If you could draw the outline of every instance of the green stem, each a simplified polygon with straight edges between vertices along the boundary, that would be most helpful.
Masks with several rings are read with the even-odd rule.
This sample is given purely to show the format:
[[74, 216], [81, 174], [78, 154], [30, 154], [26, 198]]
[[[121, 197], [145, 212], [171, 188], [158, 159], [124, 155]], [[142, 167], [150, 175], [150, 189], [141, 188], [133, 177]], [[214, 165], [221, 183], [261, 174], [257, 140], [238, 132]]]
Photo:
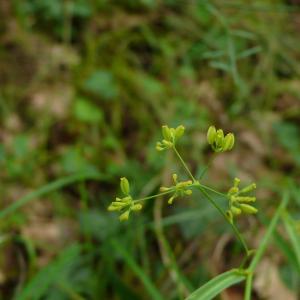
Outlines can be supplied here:
[[[157, 194], [142, 198], [134, 200], [133, 201], [134, 203], [138, 203], [143, 201], [155, 198], [169, 194], [174, 193], [175, 191], [175, 189], [171, 189], [167, 191]], [[226, 197], [226, 194], [221, 193], [205, 185], [201, 184], [198, 182], [192, 184], [188, 187], [196, 187], [200, 186], [204, 189], [215, 193], [221, 196]]]
[[227, 198], [227, 195], [221, 192], [219, 192], [215, 190], [214, 189], [209, 187], [209, 186], [204, 185], [200, 183], [197, 185], [200, 185], [202, 188], [212, 192], [221, 196]]
[[245, 251], [247, 256], [249, 255], [249, 250], [247, 245], [245, 241], [235, 224], [229, 221], [226, 215], [222, 209], [209, 195], [199, 184], [198, 187], [198, 188], [200, 191], [220, 213], [231, 227], [235, 235], [242, 245]]
[[[200, 190], [200, 191], [210, 202], [219, 212], [230, 225], [231, 226], [233, 230], [235, 235], [242, 245], [245, 251], [246, 251], [247, 257], [249, 254], [249, 250], [244, 239], [243, 238], [238, 229], [233, 223], [229, 221], [226, 215], [222, 209], [210, 196], [206, 191], [205, 188], [214, 192], [217, 192], [211, 188], [205, 187], [196, 180], [189, 169], [186, 164], [177, 150], [175, 146], [172, 148], [179, 159], [184, 168], [194, 183], [193, 187], [194, 186]], [[224, 194], [221, 195], [224, 196]]]
[[173, 146], [173, 149], [175, 153], [179, 159], [184, 168], [194, 183], [195, 181], [196, 183], [196, 180], [190, 171], [186, 164], [177, 150], [175, 146]]
[[253, 273], [250, 272], [247, 276], [246, 281], [246, 285], [245, 289], [244, 300], [251, 300], [251, 296], [252, 286]]
[[199, 187], [199, 185], [203, 188], [210, 191], [215, 193], [223, 197], [227, 197], [227, 195], [223, 193], [217, 191], [209, 187], [198, 182], [195, 178], [191, 172], [183, 159], [175, 147], [174, 145], [173, 149], [176, 155], [179, 159], [180, 161], [187, 173], [194, 183], [196, 183], [195, 186], [198, 185]]
[[166, 195], [167, 194], [173, 193], [174, 191], [172, 188], [171, 190], [157, 194], [142, 198], [134, 200], [132, 201], [135, 203], [141, 202], [147, 200], [155, 198]]

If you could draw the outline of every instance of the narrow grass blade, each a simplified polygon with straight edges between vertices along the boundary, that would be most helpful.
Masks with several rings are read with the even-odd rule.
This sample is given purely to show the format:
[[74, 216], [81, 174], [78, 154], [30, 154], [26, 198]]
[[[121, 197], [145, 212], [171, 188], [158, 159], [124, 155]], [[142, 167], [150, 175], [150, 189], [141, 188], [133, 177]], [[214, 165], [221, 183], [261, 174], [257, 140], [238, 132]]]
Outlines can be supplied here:
[[121, 243], [117, 242], [117, 241], [113, 239], [111, 243], [113, 247], [117, 252], [123, 258], [125, 262], [128, 266], [137, 276], [141, 281], [151, 297], [151, 299], [156, 300], [163, 300], [162, 296], [151, 280], [143, 270], [135, 261], [130, 253], [123, 247]]
[[[289, 243], [279, 232], [277, 228], [273, 233], [273, 238], [274, 242], [278, 248], [282, 253], [285, 257], [290, 265], [300, 274], [300, 265], [294, 263], [297, 261], [296, 255], [292, 248], [291, 248]], [[261, 222], [266, 226], [267, 226], [268, 222], [267, 218], [261, 214], [260, 217]]]
[[159, 241], [160, 246], [161, 256], [165, 258], [163, 259], [165, 267], [168, 271], [178, 291], [178, 296], [179, 294], [181, 299], [182, 298], [190, 293], [194, 288], [189, 281], [182, 273], [179, 268], [174, 254], [168, 241], [167, 240], [161, 227], [157, 224], [157, 226], [155, 229], [156, 236], [158, 241]]
[[262, 51], [262, 47], [258, 46], [257, 46], [250, 48], [243, 51], [239, 53], [237, 57], [239, 58], [237, 59], [241, 59], [246, 58], [250, 56], [254, 55]]
[[297, 263], [297, 258], [295, 252], [290, 246], [290, 245], [287, 240], [285, 240], [276, 230], [273, 235], [274, 241], [276, 244], [276, 245], [281, 251], [286, 258], [290, 266], [292, 266], [299, 274], [300, 276], [300, 265], [299, 263], [295, 264], [296, 261]]
[[252, 273], [255, 269], [266, 249], [268, 245], [269, 241], [269, 240], [273, 234], [274, 231], [279, 220], [281, 214], [287, 205], [290, 196], [289, 193], [285, 193], [281, 202], [274, 215], [262, 240], [258, 249], [257, 250], [248, 270]]
[[282, 216], [283, 221], [290, 240], [291, 242], [291, 244], [295, 253], [297, 265], [298, 265], [298, 269], [300, 269], [300, 239], [295, 227], [293, 223], [293, 220], [288, 212], [284, 212]]
[[50, 183], [45, 185], [38, 189], [26, 195], [15, 202], [9, 206], [0, 211], [0, 220], [12, 213], [26, 204], [31, 201], [37, 198], [66, 186], [74, 183], [79, 181], [88, 180], [86, 179], [104, 180], [108, 177], [98, 172], [83, 172], [77, 174], [68, 176], [54, 181]]
[[48, 265], [39, 271], [29, 282], [17, 296], [15, 299], [18, 300], [30, 300], [40, 299], [44, 294], [53, 284], [58, 283], [61, 279], [61, 274], [66, 272], [72, 264], [73, 262], [77, 260], [80, 254], [80, 246], [77, 244], [75, 244], [62, 251], [62, 253], [53, 261]]
[[215, 277], [211, 280], [192, 293], [191, 295], [186, 298], [186, 300], [208, 300], [213, 299], [224, 290], [229, 287], [245, 280], [246, 276], [243, 274], [238, 270], [231, 270], [229, 271], [221, 274]]

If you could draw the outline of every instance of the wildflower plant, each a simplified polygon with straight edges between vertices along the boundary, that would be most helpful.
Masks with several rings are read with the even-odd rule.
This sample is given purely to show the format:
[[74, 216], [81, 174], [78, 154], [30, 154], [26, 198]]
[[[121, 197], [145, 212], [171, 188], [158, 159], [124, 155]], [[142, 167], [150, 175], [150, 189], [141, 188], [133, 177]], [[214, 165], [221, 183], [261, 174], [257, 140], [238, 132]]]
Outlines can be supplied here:
[[112, 202], [108, 208], [109, 211], [116, 211], [121, 212], [119, 219], [121, 221], [125, 221], [129, 219], [130, 212], [132, 211], [137, 212], [135, 211], [139, 211], [142, 209], [142, 205], [133, 200], [130, 194], [130, 185], [128, 179], [124, 177], [123, 176], [120, 180], [120, 186], [121, 190], [124, 195], [124, 197], [122, 198], [116, 197], [116, 200]]
[[[251, 214], [256, 214], [257, 210], [253, 205], [256, 200], [255, 196], [248, 194], [256, 190], [256, 184], [254, 183], [240, 189], [240, 178], [234, 178], [232, 187], [230, 187], [227, 193], [220, 192], [209, 186], [203, 184], [200, 179], [196, 179], [188, 167], [186, 163], [176, 148], [178, 142], [185, 132], [185, 127], [181, 125], [175, 128], [171, 128], [166, 125], [162, 126], [162, 140], [157, 142], [156, 146], [156, 150], [161, 152], [167, 150], [172, 151], [178, 159], [189, 178], [188, 180], [180, 180], [177, 174], [172, 174], [173, 185], [166, 187], [161, 187], [159, 193], [144, 198], [136, 199], [131, 195], [129, 181], [124, 177], [120, 179], [120, 187], [123, 194], [122, 198], [117, 198], [109, 205], [108, 210], [118, 212], [120, 221], [124, 221], [128, 220], [132, 212], [136, 212], [142, 210], [142, 202], [159, 197], [165, 197], [169, 205], [173, 204], [175, 199], [182, 197], [186, 197], [192, 194], [194, 189], [197, 189], [218, 211], [222, 215], [224, 219], [231, 227], [236, 237], [244, 249], [246, 254], [245, 261], [253, 254], [253, 250], [249, 249], [241, 233], [235, 224], [236, 218]], [[235, 138], [233, 133], [224, 134], [223, 129], [217, 129], [213, 126], [210, 126], [207, 132], [207, 141], [211, 148], [216, 153], [220, 153], [232, 150], [235, 143]], [[251, 293], [252, 273], [245, 269], [244, 270], [243, 265], [238, 269], [236, 274], [247, 277], [247, 285], [244, 299], [249, 300]], [[222, 196], [228, 207], [226, 211], [212, 198], [211, 193]], [[195, 299], [189, 297], [186, 299]], [[202, 299], [201, 297], [196, 299]]]

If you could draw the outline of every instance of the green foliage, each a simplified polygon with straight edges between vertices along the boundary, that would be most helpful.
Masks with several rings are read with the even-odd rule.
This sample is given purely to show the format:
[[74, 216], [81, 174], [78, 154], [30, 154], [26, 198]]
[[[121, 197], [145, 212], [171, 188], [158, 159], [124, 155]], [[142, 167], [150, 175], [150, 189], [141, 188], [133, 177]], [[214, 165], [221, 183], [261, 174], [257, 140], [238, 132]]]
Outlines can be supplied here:
[[35, 27], [46, 30], [50, 28], [50, 33], [55, 37], [59, 39], [63, 39], [65, 34], [65, 26], [67, 18], [78, 20], [76, 21], [81, 21], [85, 20], [91, 16], [92, 12], [92, 7], [87, 1], [81, 0], [62, 1], [58, 0], [28, 0], [22, 1], [16, 0], [15, 2], [18, 13], [24, 20], [28, 21], [29, 18], [33, 18]]
[[283, 221], [290, 240], [296, 258], [296, 262], [298, 266], [299, 271], [300, 269], [300, 235], [298, 231], [297, 233], [296, 227], [296, 223], [289, 214], [288, 212], [284, 212], [283, 215]]
[[113, 75], [108, 71], [102, 70], [98, 70], [90, 75], [86, 81], [85, 81], [83, 86], [85, 90], [104, 100], [115, 100], [118, 95], [118, 88], [115, 82]]
[[[253, 202], [257, 199], [254, 197], [240, 196], [255, 189], [256, 185], [252, 184], [239, 191], [239, 187], [240, 180], [237, 178], [234, 179], [234, 185], [225, 196], [229, 201], [229, 210], [225, 213], [213, 198], [208, 195], [205, 189], [212, 191], [217, 194], [223, 194], [209, 187], [203, 185], [194, 177], [176, 148], [176, 141], [183, 136], [185, 128], [181, 125], [176, 128], [170, 128], [165, 125], [162, 128], [162, 135], [164, 139], [156, 145], [157, 151], [162, 151], [168, 149], [173, 150], [191, 180], [178, 182], [178, 178], [177, 174], [173, 174], [174, 186], [160, 188], [161, 193], [141, 199], [133, 200], [130, 194], [130, 186], [128, 181], [124, 176], [120, 180], [120, 184], [121, 190], [125, 196], [124, 199], [116, 198], [116, 202], [112, 202], [108, 208], [109, 211], [123, 211], [119, 217], [120, 221], [127, 221], [131, 212], [137, 204], [136, 203], [154, 198], [161, 197], [171, 193], [173, 195], [168, 200], [168, 204], [172, 204], [174, 199], [178, 197], [192, 194], [191, 188], [195, 187], [200, 190], [207, 199], [220, 213], [231, 226], [236, 236], [245, 249], [247, 258], [251, 255], [252, 251], [249, 250], [240, 232], [234, 224], [233, 217], [242, 213], [249, 214], [254, 214], [258, 210], [246, 203]], [[211, 299], [228, 286], [232, 285], [241, 281], [241, 277], [229, 272], [216, 278], [190, 296], [191, 299]], [[207, 138], [209, 144], [215, 144], [219, 153], [231, 149], [234, 143], [234, 138], [233, 134], [228, 135], [231, 142], [227, 143], [222, 129], [217, 130], [212, 126], [208, 129]], [[252, 275], [257, 262], [265, 249], [263, 246], [258, 249], [258, 253], [254, 258], [250, 266], [250, 271], [241, 268], [238, 272], [242, 273], [247, 280], [245, 292], [245, 299], [248, 300], [251, 295]], [[269, 239], [270, 233], [265, 236], [265, 241]], [[139, 210], [143, 207], [141, 205], [135, 210]], [[165, 245], [166, 243], [165, 239], [161, 237]], [[141, 273], [142, 281], [145, 276]], [[272, 232], [275, 229], [271, 227]]]
[[67, 177], [56, 180], [28, 194], [22, 198], [21, 198], [16, 202], [2, 210], [0, 213], [0, 219], [4, 218], [5, 217], [9, 214], [13, 213], [18, 209], [29, 202], [34, 200], [41, 196], [62, 188], [63, 187], [67, 185], [69, 185], [77, 181], [80, 181], [91, 178], [92, 179], [100, 179], [105, 180], [106, 176], [98, 172], [82, 172], [82, 173], [71, 175]]
[[299, 165], [300, 165], [300, 158], [299, 154], [300, 144], [300, 132], [299, 127], [292, 123], [288, 122], [278, 122], [280, 123], [275, 123], [274, 126], [275, 132], [280, 143], [293, 157], [295, 162]]
[[130, 269], [137, 275], [143, 284], [144, 284], [145, 288], [151, 297], [151, 299], [158, 300], [162, 300], [163, 298], [159, 291], [156, 288], [151, 281], [151, 279], [144, 272], [134, 260], [132, 256], [121, 244], [114, 240], [113, 242], [112, 240], [112, 245], [121, 256]]
[[74, 108], [74, 117], [80, 121], [92, 124], [100, 124], [103, 120], [103, 114], [100, 108], [95, 105], [94, 105], [88, 101], [89, 100], [82, 98], [80, 98], [75, 101]]
[[[1, 278], [0, 299], [10, 300], [25, 288], [71, 244], [78, 243], [81, 249], [71, 273], [62, 280], [63, 285], [52, 284], [39, 299], [52, 300], [81, 299], [145, 300], [153, 297], [142, 275], [164, 299], [176, 300], [186, 298], [190, 292], [211, 279], [212, 275], [237, 266], [247, 268], [253, 254], [252, 247], [258, 243], [256, 238], [272, 220], [283, 191], [289, 190], [293, 197], [287, 210], [289, 221], [288, 226], [282, 214], [265, 246], [264, 256], [276, 267], [283, 284], [287, 286], [295, 298], [299, 298], [299, 268], [296, 243], [299, 229], [299, 123], [300, 75], [298, 26], [299, 10], [294, 1], [243, 1], [199, 0], [195, 1], [105, 0], [14, 0], [1, 2], [0, 39], [0, 169], [1, 208], [0, 213], [0, 272]], [[254, 206], [260, 212], [254, 216], [245, 214], [233, 218], [233, 227], [227, 222], [230, 199], [228, 192], [231, 179], [239, 176], [245, 184], [257, 181], [259, 201]], [[158, 141], [163, 142], [159, 135], [159, 125], [168, 124], [173, 128], [182, 123], [188, 132], [176, 142], [176, 150], [189, 163], [180, 169], [170, 151], [157, 152], [153, 146]], [[119, 188], [118, 177], [130, 178], [130, 194], [134, 205], [142, 205], [142, 211], [130, 213], [128, 222], [119, 222], [118, 217], [130, 207], [110, 214], [107, 209]], [[228, 132], [234, 132], [235, 142], [232, 150], [213, 154], [206, 142], [205, 131], [211, 123], [223, 128], [222, 147]], [[234, 207], [253, 204], [254, 195], [235, 195]], [[130, 257], [138, 271], [127, 262], [125, 257], [110, 242], [113, 238]], [[151, 197], [162, 185], [166, 188], [166, 195]], [[190, 184], [186, 167], [201, 185]], [[246, 233], [247, 243], [236, 234], [236, 228]], [[256, 286], [254, 295], [261, 298], [264, 291]], [[241, 296], [243, 283], [233, 291]], [[252, 287], [250, 274], [247, 278], [247, 286]], [[294, 182], [290, 187], [285, 184], [292, 177]], [[177, 184], [171, 177], [177, 173]], [[243, 261], [245, 251], [250, 255]]]
[[196, 290], [190, 295], [185, 299], [188, 300], [208, 300], [213, 299], [218, 295], [225, 289], [242, 281], [245, 280], [245, 274], [244, 274], [239, 270], [231, 270], [217, 276], [198, 289]]
[[72, 245], [64, 250], [56, 259], [38, 273], [35, 276], [29, 283], [22, 291], [18, 296], [17, 294], [17, 299], [24, 300], [33, 299], [31, 300], [41, 299], [53, 285], [63, 285], [64, 283], [65, 277], [69, 272], [68, 276], [72, 275], [70, 273], [72, 266], [78, 258], [80, 253], [80, 245]]

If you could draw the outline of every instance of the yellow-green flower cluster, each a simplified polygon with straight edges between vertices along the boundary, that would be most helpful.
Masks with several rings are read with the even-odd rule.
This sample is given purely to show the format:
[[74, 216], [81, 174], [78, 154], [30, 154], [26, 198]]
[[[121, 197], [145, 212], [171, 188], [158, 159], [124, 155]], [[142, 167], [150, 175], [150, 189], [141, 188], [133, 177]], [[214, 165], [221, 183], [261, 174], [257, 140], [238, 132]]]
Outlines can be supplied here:
[[257, 209], [250, 204], [254, 203], [256, 201], [256, 197], [250, 196], [246, 196], [244, 195], [256, 189], [256, 185], [257, 184], [253, 183], [240, 190], [239, 187], [240, 181], [239, 177], [234, 179], [234, 184], [229, 190], [227, 194], [229, 201], [229, 208], [226, 213], [228, 217], [231, 222], [233, 221], [233, 217], [236, 216], [243, 214], [241, 213], [248, 214], [253, 214], [257, 213]]
[[215, 130], [217, 129], [213, 126], [210, 126], [207, 132], [207, 138], [208, 144], [210, 144], [214, 152], [222, 152], [231, 150], [233, 148], [235, 140], [233, 133], [229, 133], [224, 136], [224, 133], [222, 129]]
[[119, 219], [121, 221], [125, 221], [129, 219], [130, 213], [132, 211], [139, 211], [142, 209], [142, 205], [134, 202], [130, 194], [130, 186], [128, 181], [127, 178], [123, 177], [120, 180], [120, 186], [121, 190], [125, 197], [121, 198], [116, 197], [116, 201], [113, 201], [108, 208], [109, 211], [116, 211], [121, 212]]
[[157, 142], [156, 147], [156, 148], [158, 151], [162, 151], [174, 147], [176, 142], [184, 133], [185, 129], [183, 125], [181, 125], [175, 128], [170, 128], [166, 125], [165, 125], [163, 126], [162, 127], [162, 131], [163, 139], [161, 142]]
[[162, 192], [170, 192], [174, 191], [174, 192], [170, 198], [168, 200], [168, 204], [172, 204], [175, 198], [182, 196], [187, 196], [192, 194], [192, 190], [190, 188], [193, 183], [191, 180], [186, 181], [178, 182], [178, 178], [177, 174], [173, 174], [172, 177], [174, 182], [174, 186], [168, 187], [161, 187], [160, 190]]

